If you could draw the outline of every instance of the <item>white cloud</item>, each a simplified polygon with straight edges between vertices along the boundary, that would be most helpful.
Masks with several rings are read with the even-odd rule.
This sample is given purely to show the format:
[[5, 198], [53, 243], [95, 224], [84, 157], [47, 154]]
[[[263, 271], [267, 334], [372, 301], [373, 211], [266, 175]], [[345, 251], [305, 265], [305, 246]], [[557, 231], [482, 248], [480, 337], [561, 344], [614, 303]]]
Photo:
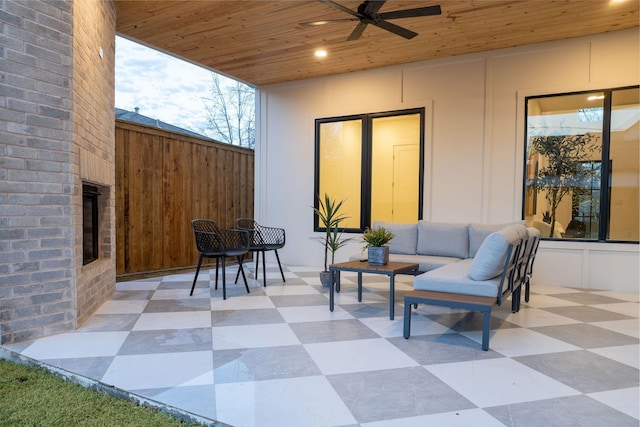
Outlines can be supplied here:
[[211, 71], [146, 47], [118, 36], [116, 40], [115, 99], [115, 106], [130, 111], [139, 108], [139, 113], [174, 125], [200, 132], [207, 127], [206, 111], [201, 98], [208, 96], [211, 85]]

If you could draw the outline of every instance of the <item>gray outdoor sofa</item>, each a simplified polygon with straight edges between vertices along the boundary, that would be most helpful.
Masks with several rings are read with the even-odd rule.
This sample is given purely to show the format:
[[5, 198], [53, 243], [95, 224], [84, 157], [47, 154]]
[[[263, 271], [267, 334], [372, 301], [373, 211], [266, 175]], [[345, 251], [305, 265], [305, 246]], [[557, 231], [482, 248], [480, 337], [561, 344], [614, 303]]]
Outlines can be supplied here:
[[[502, 304], [503, 299], [512, 294], [512, 312], [520, 309], [521, 289], [525, 286], [525, 299], [528, 300], [531, 272], [541, 233], [534, 228], [528, 228], [525, 221], [502, 224], [462, 224], [419, 221], [414, 224], [403, 224], [380, 222], [374, 223], [374, 227], [383, 226], [393, 232], [395, 236], [390, 242], [390, 261], [418, 263], [420, 273], [414, 277], [414, 290], [406, 294], [404, 300], [404, 337], [408, 338], [410, 334], [411, 307], [421, 303], [483, 312], [483, 330], [482, 349], [488, 351], [490, 332], [490, 315], [492, 306]], [[363, 257], [358, 254], [350, 258], [355, 259]]]

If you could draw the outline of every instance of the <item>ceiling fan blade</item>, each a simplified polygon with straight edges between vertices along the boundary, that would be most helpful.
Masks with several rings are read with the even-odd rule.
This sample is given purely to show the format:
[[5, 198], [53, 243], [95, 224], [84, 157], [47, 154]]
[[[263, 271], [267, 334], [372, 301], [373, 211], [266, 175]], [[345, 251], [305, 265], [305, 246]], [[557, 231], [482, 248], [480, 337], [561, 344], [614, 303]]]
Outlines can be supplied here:
[[383, 20], [376, 20], [371, 22], [372, 24], [376, 26], [384, 29], [400, 36], [406, 39], [411, 39], [418, 35], [418, 33], [412, 31], [407, 29], [391, 23]]
[[359, 21], [359, 19], [357, 18], [345, 18], [343, 19], [321, 20], [308, 22], [304, 22], [297, 24], [304, 27], [311, 27], [335, 23], [348, 22]]
[[358, 13], [371, 17], [377, 13], [379, 9], [383, 6], [386, 0], [367, 0], [358, 6]]
[[418, 8], [410, 9], [380, 13], [378, 16], [383, 19], [389, 19], [406, 18], [424, 16], [440, 15], [442, 13], [440, 5], [435, 5], [437, 6], [433, 6]]
[[361, 36], [368, 24], [368, 22], [360, 22], [355, 28], [352, 32], [347, 39], [347, 41], [352, 41], [357, 39]]
[[336, 9], [340, 10], [353, 16], [357, 18], [361, 17], [354, 11], [331, 0], [319, 0], [319, 1], [328, 5]]

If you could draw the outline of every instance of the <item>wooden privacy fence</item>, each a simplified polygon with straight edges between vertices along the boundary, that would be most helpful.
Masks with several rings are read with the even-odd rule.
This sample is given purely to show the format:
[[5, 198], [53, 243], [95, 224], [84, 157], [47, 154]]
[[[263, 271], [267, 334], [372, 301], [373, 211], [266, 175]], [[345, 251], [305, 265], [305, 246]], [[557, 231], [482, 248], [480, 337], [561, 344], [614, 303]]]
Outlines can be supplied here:
[[253, 150], [170, 132], [124, 121], [116, 120], [115, 138], [116, 170], [116, 270], [118, 279], [132, 278], [142, 275], [160, 274], [187, 268], [195, 268], [199, 255], [196, 248], [190, 222], [196, 218], [214, 219], [222, 227], [234, 227], [236, 218], [253, 216], [254, 184], [254, 154]]

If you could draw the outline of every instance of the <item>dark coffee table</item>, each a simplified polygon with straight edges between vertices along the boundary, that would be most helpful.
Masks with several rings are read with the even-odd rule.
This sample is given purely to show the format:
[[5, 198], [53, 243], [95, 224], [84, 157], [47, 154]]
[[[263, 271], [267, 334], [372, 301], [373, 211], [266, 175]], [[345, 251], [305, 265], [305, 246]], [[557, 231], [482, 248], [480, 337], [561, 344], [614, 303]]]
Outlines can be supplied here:
[[389, 276], [390, 282], [390, 320], [394, 319], [395, 274], [414, 274], [420, 265], [414, 263], [390, 262], [384, 265], [376, 265], [370, 264], [366, 261], [357, 261], [351, 261], [333, 264], [329, 266], [329, 271], [333, 274], [335, 279], [331, 284], [329, 305], [330, 311], [334, 311], [334, 285], [337, 292], [340, 292], [340, 271], [358, 272], [358, 302], [362, 301], [362, 273], [381, 274]]

